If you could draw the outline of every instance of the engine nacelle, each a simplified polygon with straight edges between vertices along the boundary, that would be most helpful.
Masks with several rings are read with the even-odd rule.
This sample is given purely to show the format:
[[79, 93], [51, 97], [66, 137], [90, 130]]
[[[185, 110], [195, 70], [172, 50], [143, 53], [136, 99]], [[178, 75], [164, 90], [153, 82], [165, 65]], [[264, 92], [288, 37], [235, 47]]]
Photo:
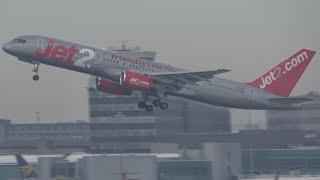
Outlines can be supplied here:
[[123, 71], [121, 74], [120, 80], [120, 84], [124, 87], [135, 90], [151, 90], [152, 86], [152, 79], [147, 75], [145, 75], [140, 73], [129, 71]]
[[96, 83], [95, 81], [96, 87], [96, 89], [102, 92], [114, 94], [119, 95], [130, 95], [132, 94], [132, 90], [124, 87], [117, 83], [112, 81], [105, 78], [100, 77], [96, 77]]

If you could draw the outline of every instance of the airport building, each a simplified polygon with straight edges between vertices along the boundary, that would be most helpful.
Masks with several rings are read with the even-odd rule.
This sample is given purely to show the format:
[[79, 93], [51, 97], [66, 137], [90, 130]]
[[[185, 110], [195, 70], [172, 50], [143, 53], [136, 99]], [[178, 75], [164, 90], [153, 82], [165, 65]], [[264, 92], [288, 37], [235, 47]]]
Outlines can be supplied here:
[[151, 145], [154, 141], [157, 134], [156, 133], [155, 122], [145, 122], [141, 123], [135, 122], [129, 123], [131, 122], [125, 123], [115, 122], [113, 123], [93, 123], [90, 125], [91, 133], [91, 140], [90, 151], [96, 153], [134, 153], [151, 152]]
[[[116, 124], [108, 126], [103, 123], [86, 123], [82, 122], [74, 123], [32, 124], [11, 124], [9, 120], [0, 120], [0, 149], [1, 153], [46, 154], [62, 154], [60, 155], [32, 155], [40, 158], [35, 169], [47, 178], [71, 180], [84, 178], [90, 180], [90, 178], [97, 179], [96, 174], [103, 173], [107, 170], [99, 167], [108, 167], [109, 162], [114, 165], [118, 159], [117, 167], [107, 172], [113, 175], [117, 173], [126, 172], [131, 179], [142, 179], [147, 177], [138, 176], [139, 172], [149, 174], [141, 169], [130, 168], [131, 158], [138, 156], [134, 161], [148, 163], [148, 168], [153, 167], [152, 179], [157, 179], [161, 180], [172, 179], [223, 179], [223, 177], [243, 174], [241, 176], [278, 173], [283, 174], [320, 174], [320, 150], [319, 131], [273, 130], [249, 130], [236, 133], [177, 133], [175, 139], [163, 141], [156, 136], [152, 139], [134, 139], [134, 142], [147, 142], [148, 149], [141, 151], [141, 145], [137, 150], [135, 146], [127, 145], [123, 147], [114, 147], [113, 156], [100, 158], [105, 151], [100, 152], [92, 148], [100, 144], [96, 139], [92, 141], [91, 136], [99, 137], [92, 134], [91, 129], [101, 129], [95, 133], [102, 133], [109, 128], [126, 129], [128, 124]], [[16, 175], [18, 171], [15, 165], [15, 161], [11, 159], [11, 164], [2, 160], [0, 155], [0, 176], [11, 177], [7, 179], [19, 179]], [[68, 161], [60, 157], [73, 152], [87, 152], [100, 153], [95, 155], [89, 154], [80, 158], [70, 156]], [[157, 129], [156, 125], [130, 125], [130, 129]], [[153, 153], [167, 154], [171, 155], [155, 159]], [[124, 137], [123, 142], [128, 143], [131, 137]], [[112, 134], [109, 138], [116, 138]], [[105, 131], [109, 133], [113, 131]]]
[[62, 152], [83, 151], [88, 148], [90, 140], [90, 132], [89, 123], [82, 122], [72, 123], [59, 123], [43, 124], [39, 123], [23, 124], [12, 124], [10, 120], [5, 120], [1, 119], [0, 122], [0, 152], [5, 153], [17, 152], [26, 153], [38, 153], [40, 154], [54, 152]]
[[181, 145], [181, 141], [176, 137], [179, 133], [181, 138], [185, 134], [197, 134], [210, 133], [214, 134], [221, 133], [230, 133], [231, 129], [230, 114], [229, 109], [225, 108], [208, 105], [194, 102], [177, 98], [171, 97], [169, 101], [168, 100], [169, 109], [162, 111], [155, 111], [154, 113], [156, 117], [157, 122], [156, 122], [158, 137], [157, 136], [158, 141], [165, 142], [175, 142]]
[[[130, 179], [141, 180], [178, 180], [182, 179], [187, 180], [226, 180], [249, 177], [262, 176], [266, 177], [267, 175], [278, 174], [282, 176], [302, 176], [307, 175], [315, 177], [319, 177], [320, 173], [320, 148], [306, 149], [307, 148], [296, 149], [241, 149], [238, 143], [204, 143], [201, 149], [181, 149], [175, 153], [157, 153], [145, 154], [141, 153], [119, 154], [92, 154], [76, 153], [66, 156], [62, 154], [52, 155], [24, 155], [24, 158], [30, 163], [34, 165], [34, 169], [38, 174], [41, 180], [103, 180], [107, 177], [116, 180]], [[0, 158], [0, 179], [20, 179], [19, 170], [13, 155], [2, 155]]]
[[[89, 154], [79, 153], [71, 154], [67, 156], [63, 155], [45, 155], [41, 156], [29, 155], [24, 155], [24, 158], [30, 163], [34, 165], [35, 172], [39, 175], [38, 179], [45, 180], [55, 180], [59, 179], [68, 180], [105, 180], [106, 178], [114, 180], [182, 180], [229, 180], [232, 178], [240, 177], [241, 173], [241, 157], [239, 144], [235, 143], [205, 143], [202, 148], [196, 151], [184, 149], [182, 154], [178, 153], [136, 154]], [[0, 156], [0, 179], [20, 179], [19, 171], [13, 156], [8, 155]]]
[[138, 109], [137, 104], [142, 99], [140, 95], [136, 94], [129, 96], [119, 96], [103, 93], [98, 91], [93, 88], [88, 88], [89, 100], [89, 112], [91, 125], [90, 127], [92, 144], [90, 148], [92, 152], [108, 152], [112, 153], [119, 152], [150, 152], [150, 144], [154, 139], [157, 134], [155, 123], [156, 125], [156, 118], [152, 112], [147, 112], [141, 109]]
[[[91, 76], [89, 79], [88, 98], [90, 122], [93, 123], [110, 123], [108, 124], [117, 123], [130, 123], [134, 122], [139, 123], [151, 123], [155, 121], [154, 116], [152, 112], [147, 112], [137, 107], [137, 103], [143, 100], [140, 93], [134, 93], [130, 96], [122, 96], [100, 92], [95, 89], [96, 80], [94, 76]], [[127, 47], [124, 41], [121, 48], [116, 48], [112, 47], [108, 50], [112, 50], [116, 54], [120, 56], [124, 55], [129, 56], [132, 58], [137, 58], [150, 61], [154, 61], [156, 56], [156, 52], [148, 51], [141, 51], [139, 47], [133, 49]]]
[[[100, 92], [95, 89], [95, 76], [89, 79], [88, 98], [90, 122], [91, 140], [89, 151], [96, 153], [106, 153], [145, 152], [150, 152], [151, 147], [150, 146], [151, 142], [155, 139], [156, 134], [155, 123], [156, 122], [155, 117], [152, 112], [147, 112], [137, 107], [137, 103], [141, 101], [141, 95], [136, 93], [130, 96], [119, 96]], [[134, 58], [140, 58], [145, 60], [154, 61], [156, 56], [156, 52], [146, 51], [140, 51], [140, 48], [132, 49], [126, 47], [126, 44], [123, 43], [121, 48], [115, 48], [109, 49], [119, 55], [129, 55]]]
[[282, 174], [295, 174], [299, 175], [308, 174], [320, 174], [320, 148], [300, 148], [298, 149], [242, 149], [242, 174], [275, 174], [277, 173]]
[[267, 127], [268, 129], [281, 130], [320, 130], [320, 111], [318, 110], [306, 110], [288, 111], [282, 110], [284, 111], [268, 111], [267, 114]]
[[[147, 123], [146, 122], [140, 123], [115, 123], [92, 123], [78, 122], [74, 123], [28, 124], [13, 124], [8, 120], [0, 120], [0, 153], [20, 152], [27, 154], [43, 154], [64, 152], [63, 153], [78, 151], [96, 153], [138, 153], [161, 152], [171, 152], [181, 147], [199, 149], [203, 143], [210, 142], [232, 143], [236, 142], [240, 143], [242, 148], [267, 149], [288, 149], [299, 146], [320, 146], [320, 131], [300, 130], [244, 130], [237, 133], [202, 131], [188, 132], [181, 120], [177, 121], [173, 120], [170, 128], [170, 122], [166, 120]], [[193, 127], [189, 126], [189, 130], [198, 128], [195, 124]]]

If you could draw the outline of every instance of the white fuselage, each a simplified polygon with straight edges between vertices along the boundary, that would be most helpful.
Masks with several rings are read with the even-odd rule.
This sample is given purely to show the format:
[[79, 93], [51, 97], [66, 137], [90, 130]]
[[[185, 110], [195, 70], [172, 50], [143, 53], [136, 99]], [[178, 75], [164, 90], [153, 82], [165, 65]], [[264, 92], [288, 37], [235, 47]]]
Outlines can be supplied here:
[[[110, 79], [117, 82], [121, 71], [126, 70], [130, 70], [144, 74], [166, 72], [180, 72], [185, 70], [165, 64], [139, 59], [135, 59], [125, 56], [119, 56], [111, 52], [60, 40], [39, 36], [23, 36], [22, 38], [26, 40], [27, 44], [21, 45], [9, 42], [4, 49], [9, 53], [17, 57], [21, 60], [28, 62], [36, 61], [41, 63], [55, 66]], [[289, 105], [284, 105], [276, 103], [272, 103], [266, 100], [268, 98], [275, 98], [280, 96], [278, 96], [250, 86], [246, 84], [215, 77], [206, 81], [200, 81], [195, 84], [188, 84], [178, 91], [173, 93], [167, 93], [170, 95], [181, 97], [209, 104], [228, 107], [246, 109], [297, 109], [301, 106]]]

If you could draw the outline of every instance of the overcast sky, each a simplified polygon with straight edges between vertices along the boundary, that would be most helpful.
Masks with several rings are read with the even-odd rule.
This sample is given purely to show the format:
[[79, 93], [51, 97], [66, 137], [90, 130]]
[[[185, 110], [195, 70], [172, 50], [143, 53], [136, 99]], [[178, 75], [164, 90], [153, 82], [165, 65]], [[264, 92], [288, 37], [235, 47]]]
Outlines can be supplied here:
[[[313, 0], [263, 0], [218, 0], [162, 0], [158, 1], [148, 0], [113, 0], [56, 0], [52, 1], [36, 0], [23, 1], [19, 0], [0, 0], [0, 45], [18, 36], [28, 34], [43, 35], [73, 41], [99, 48], [119, 45], [122, 40], [127, 40], [133, 45], [139, 45], [144, 49], [158, 51], [157, 61], [171, 64], [181, 67], [196, 70], [207, 70], [223, 67], [233, 69], [222, 77], [245, 82], [253, 80], [266, 71], [301, 48], [309, 48], [315, 50], [320, 50], [320, 1]], [[40, 112], [42, 122], [54, 122], [84, 120], [88, 120], [88, 102], [86, 90], [88, 75], [82, 74], [44, 65], [40, 65], [40, 82], [32, 82], [32, 65], [17, 61], [14, 57], [8, 55], [1, 50], [0, 55], [0, 117], [11, 119], [15, 122], [35, 122], [36, 117], [35, 112]], [[319, 72], [320, 65], [318, 57], [309, 67], [293, 93], [298, 94], [306, 93], [311, 90], [320, 91]], [[233, 110], [233, 118], [238, 119], [245, 117], [249, 112], [242, 110]], [[260, 112], [254, 112], [259, 117]]]

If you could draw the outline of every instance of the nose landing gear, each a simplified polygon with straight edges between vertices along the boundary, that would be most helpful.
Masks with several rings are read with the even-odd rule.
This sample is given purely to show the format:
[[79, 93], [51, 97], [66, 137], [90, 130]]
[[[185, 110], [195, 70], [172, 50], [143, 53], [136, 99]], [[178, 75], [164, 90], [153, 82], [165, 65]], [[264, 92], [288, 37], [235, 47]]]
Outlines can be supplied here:
[[34, 81], [38, 81], [39, 79], [39, 75], [34, 75], [33, 78]]
[[32, 71], [36, 74], [33, 76], [33, 80], [35, 81], [38, 81], [39, 79], [39, 77], [38, 72], [40, 63], [36, 62], [33, 63], [34, 69]]

